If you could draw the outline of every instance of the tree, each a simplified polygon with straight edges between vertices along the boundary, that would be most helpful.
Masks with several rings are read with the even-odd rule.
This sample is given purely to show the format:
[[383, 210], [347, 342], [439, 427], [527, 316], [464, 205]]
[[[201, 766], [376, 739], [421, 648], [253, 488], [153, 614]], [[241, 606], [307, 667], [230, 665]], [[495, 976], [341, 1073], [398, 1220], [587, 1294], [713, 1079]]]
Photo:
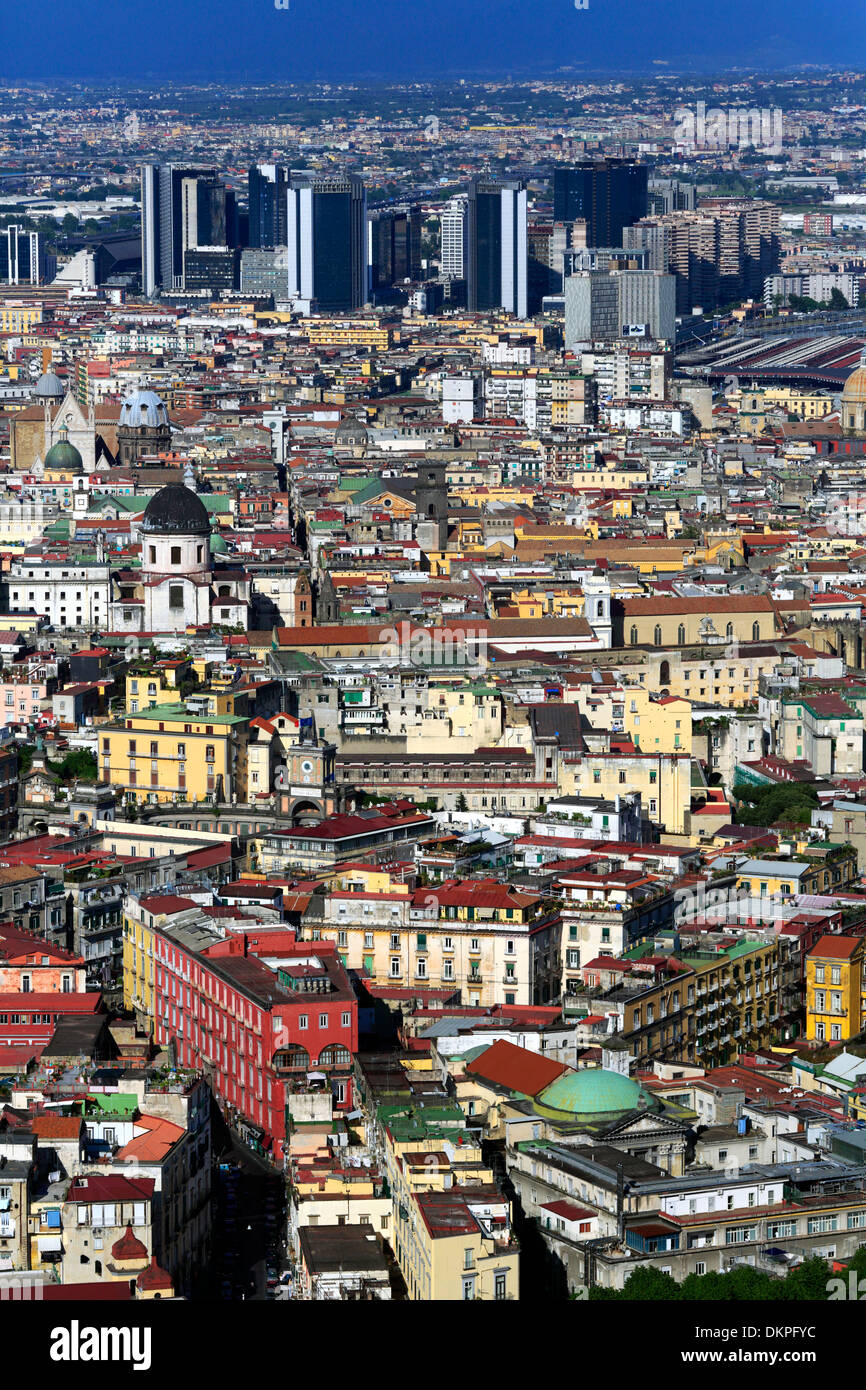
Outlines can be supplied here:
[[847, 299], [839, 289], [834, 287], [831, 291], [829, 303], [830, 310], [841, 311], [846, 310], [850, 307]]
[[76, 780], [91, 781], [96, 781], [98, 777], [98, 766], [96, 757], [89, 749], [76, 749], [70, 751], [61, 762], [48, 762], [49, 768], [54, 772], [65, 782]]
[[780, 819], [793, 821], [799, 824], [810, 824], [812, 810], [818, 806], [818, 798], [813, 786], [809, 784], [799, 783], [760, 787], [739, 783], [732, 788], [735, 801], [749, 803], [737, 807], [735, 818], [737, 824], [768, 827]]
[[828, 1296], [828, 1281], [831, 1276], [827, 1262], [818, 1256], [804, 1261], [797, 1269], [793, 1269], [781, 1283], [777, 1297], [783, 1301], [826, 1301]]
[[627, 1299], [644, 1301], [677, 1300], [682, 1297], [681, 1287], [671, 1276], [652, 1266], [648, 1266], [633, 1271], [625, 1282], [622, 1293]]
[[467, 811], [468, 805], [465, 795], [461, 792], [457, 799], [455, 807], [456, 811], [461, 812]]

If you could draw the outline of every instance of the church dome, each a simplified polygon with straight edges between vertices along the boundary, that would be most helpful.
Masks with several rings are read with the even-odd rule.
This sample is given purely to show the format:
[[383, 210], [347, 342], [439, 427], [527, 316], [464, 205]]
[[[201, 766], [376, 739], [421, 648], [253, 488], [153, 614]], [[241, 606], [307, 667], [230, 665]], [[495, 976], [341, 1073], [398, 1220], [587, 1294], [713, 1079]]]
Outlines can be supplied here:
[[77, 448], [70, 443], [64, 432], [62, 436], [48, 451], [44, 460], [44, 468], [59, 469], [68, 472], [82, 472], [84, 467], [82, 456]]
[[639, 1082], [623, 1074], [603, 1068], [590, 1068], [582, 1070], [565, 1072], [542, 1091], [536, 1099], [536, 1105], [540, 1112], [555, 1118], [586, 1122], [609, 1120], [638, 1109], [659, 1109], [659, 1102], [645, 1091]]
[[362, 422], [354, 417], [342, 421], [337, 427], [334, 436], [334, 445], [351, 447], [364, 446], [368, 443], [368, 431]]
[[147, 1259], [148, 1253], [146, 1246], [135, 1236], [132, 1226], [128, 1224], [125, 1232], [111, 1247], [112, 1256], [119, 1261], [139, 1261]]
[[211, 527], [208, 512], [198, 496], [183, 484], [172, 483], [163, 488], [152, 497], [145, 510], [140, 529], [147, 534], [192, 535], [210, 536]]
[[843, 405], [866, 405], [866, 352], [864, 352], [857, 367], [846, 380], [842, 392], [841, 398]]
[[58, 401], [63, 399], [66, 393], [66, 389], [62, 381], [54, 372], [49, 370], [40, 376], [33, 389], [33, 397], [38, 400], [51, 400]]
[[169, 425], [169, 418], [165, 404], [155, 392], [148, 390], [142, 390], [131, 393], [122, 403], [119, 419], [119, 425], [134, 428], [146, 427], [157, 428]]

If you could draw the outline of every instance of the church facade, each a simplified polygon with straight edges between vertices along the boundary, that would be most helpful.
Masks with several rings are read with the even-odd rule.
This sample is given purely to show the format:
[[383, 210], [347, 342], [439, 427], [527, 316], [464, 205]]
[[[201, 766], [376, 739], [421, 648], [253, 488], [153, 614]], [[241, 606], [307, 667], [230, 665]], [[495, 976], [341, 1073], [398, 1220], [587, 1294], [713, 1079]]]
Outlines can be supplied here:
[[117, 596], [111, 604], [111, 626], [114, 631], [143, 632], [185, 632], [188, 628], [215, 625], [233, 626], [249, 624], [250, 578], [242, 568], [215, 568], [211, 548], [211, 526], [209, 516], [188, 475], [185, 483], [171, 483], [152, 496], [139, 525], [141, 548], [141, 571], [124, 571], [116, 574]]

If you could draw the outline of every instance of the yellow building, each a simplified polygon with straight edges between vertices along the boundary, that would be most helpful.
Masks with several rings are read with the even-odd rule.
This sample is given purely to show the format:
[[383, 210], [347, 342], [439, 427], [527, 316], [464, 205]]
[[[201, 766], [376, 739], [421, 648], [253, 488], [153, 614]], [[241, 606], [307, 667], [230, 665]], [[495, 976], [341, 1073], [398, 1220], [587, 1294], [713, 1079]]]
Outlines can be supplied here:
[[383, 1136], [384, 1164], [393, 1200], [392, 1245], [412, 1301], [455, 1301], [516, 1299], [519, 1295], [519, 1248], [512, 1234], [510, 1202], [494, 1184], [492, 1170], [484, 1164], [480, 1146], [465, 1133], [463, 1115], [458, 1107], [445, 1105], [411, 1113], [407, 1107], [380, 1107], [379, 1120]]
[[704, 531], [702, 535], [702, 561], [708, 564], [729, 562], [735, 566], [745, 565], [745, 544], [741, 532], [732, 529], [720, 531]]
[[738, 407], [740, 417], [753, 415], [763, 417], [771, 410], [780, 410], [801, 420], [820, 419], [833, 412], [833, 393], [803, 392], [786, 386], [743, 391], [740, 396]]
[[137, 713], [129, 711], [119, 720], [99, 730], [99, 761], [102, 780], [122, 789], [128, 802], [212, 801], [247, 800], [246, 744], [249, 720], [226, 714], [193, 715], [183, 704], [164, 704]]
[[173, 687], [169, 685], [164, 673], [154, 670], [143, 671], [133, 670], [127, 673], [125, 683], [125, 705], [127, 711], [134, 714], [156, 706], [167, 696]]
[[124, 902], [122, 963], [123, 967], [123, 993], [124, 1009], [135, 1012], [139, 1021], [145, 1021], [149, 1027], [154, 1018], [154, 915], [142, 907], [138, 899], [128, 896]]
[[852, 847], [832, 847], [829, 853], [816, 852], [813, 856], [796, 858], [791, 857], [755, 859], [742, 864], [737, 871], [737, 887], [750, 891], [753, 896], [769, 897], [802, 894], [816, 895], [841, 890], [857, 876], [856, 850]]
[[625, 688], [622, 693], [624, 731], [631, 737], [636, 746], [643, 752], [683, 753], [692, 754], [692, 703], [683, 697], [671, 695], [653, 699], [648, 690], [637, 686]]
[[365, 347], [386, 351], [391, 347], [394, 335], [392, 328], [379, 323], [375, 319], [311, 318], [304, 321], [302, 328], [303, 335], [311, 345]]
[[865, 983], [863, 976], [864, 938], [832, 935], [824, 935], [813, 947], [806, 959], [806, 997], [807, 1039], [819, 1043], [839, 1043], [847, 1041], [861, 1031], [866, 1013]]
[[390, 870], [362, 863], [344, 865], [335, 870], [331, 880], [334, 887], [341, 890], [368, 892], [407, 900], [411, 892], [405, 882], [395, 878]]
[[561, 796], [589, 796], [610, 799], [632, 792], [640, 792], [644, 809], [649, 819], [672, 834], [687, 834], [691, 799], [691, 756], [687, 753], [655, 753], [641, 750], [635, 753], [622, 752], [565, 754], [560, 771], [559, 790]]
[[690, 598], [666, 595], [628, 599], [613, 606], [614, 645], [629, 646], [682, 647], [687, 644], [714, 638], [730, 642], [755, 642], [772, 639], [776, 634], [778, 620], [773, 601], [767, 596], [728, 595], [724, 597]]
[[650, 475], [648, 468], [640, 466], [626, 468], [613, 465], [604, 467], [582, 468], [572, 474], [570, 480], [570, 486], [578, 491], [602, 489], [615, 490], [644, 489], [649, 485]]
[[490, 687], [466, 684], [449, 687], [438, 685], [428, 687], [426, 705], [420, 724], [407, 729], [406, 754], [430, 753], [476, 752], [479, 748], [492, 746], [500, 741], [504, 727], [504, 702], [500, 692]]
[[699, 700], [718, 700], [730, 706], [737, 706], [757, 700], [761, 675], [772, 674], [777, 658], [774, 649], [767, 649], [765, 655], [756, 655], [734, 642], [720, 646], [696, 644], [697, 650], [684, 650], [676, 647], [643, 649], [644, 670], [636, 669], [637, 680], [652, 690], [667, 689], [669, 694]]
[[26, 333], [31, 326], [42, 321], [43, 317], [43, 306], [39, 304], [23, 304], [12, 301], [0, 305], [0, 332], [14, 334]]

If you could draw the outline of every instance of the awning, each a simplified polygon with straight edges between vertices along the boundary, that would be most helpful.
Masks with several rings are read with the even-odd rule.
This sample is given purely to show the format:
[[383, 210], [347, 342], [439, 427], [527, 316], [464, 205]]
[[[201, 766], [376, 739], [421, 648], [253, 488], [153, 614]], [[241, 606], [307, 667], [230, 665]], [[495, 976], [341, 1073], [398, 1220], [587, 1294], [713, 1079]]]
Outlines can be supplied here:
[[62, 1240], [60, 1236], [37, 1236], [38, 1249], [40, 1254], [57, 1253], [61, 1255], [63, 1251]]

